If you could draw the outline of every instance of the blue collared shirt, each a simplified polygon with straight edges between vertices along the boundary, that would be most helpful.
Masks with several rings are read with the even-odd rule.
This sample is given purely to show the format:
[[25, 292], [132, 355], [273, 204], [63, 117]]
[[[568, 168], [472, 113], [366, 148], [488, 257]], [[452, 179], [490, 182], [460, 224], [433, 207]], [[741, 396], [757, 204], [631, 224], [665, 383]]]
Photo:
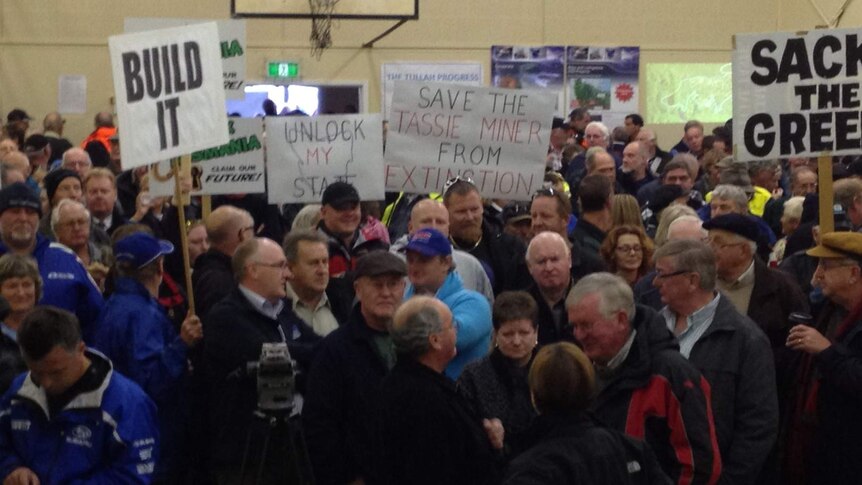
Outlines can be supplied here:
[[680, 334], [676, 335], [676, 327], [677, 315], [667, 305], [660, 310], [660, 315], [665, 319], [668, 329], [675, 334], [680, 346], [680, 353], [688, 360], [691, 351], [696, 342], [702, 337], [713, 321], [721, 293], [716, 292], [714, 298], [708, 303], [690, 315], [686, 319], [687, 326]]
[[[284, 307], [284, 302], [280, 298], [276, 304], [270, 302], [258, 294], [240, 284], [238, 288], [245, 297], [259, 313], [273, 320], [278, 320], [278, 316], [282, 311]], [[294, 326], [291, 330], [291, 339], [294, 340], [300, 336], [299, 329]], [[288, 340], [279, 324], [278, 328], [282, 336], [284, 342]]]
[[2, 331], [2, 334], [5, 335], [15, 342], [17, 342], [17, 332], [2, 322], [0, 322], [0, 331]]

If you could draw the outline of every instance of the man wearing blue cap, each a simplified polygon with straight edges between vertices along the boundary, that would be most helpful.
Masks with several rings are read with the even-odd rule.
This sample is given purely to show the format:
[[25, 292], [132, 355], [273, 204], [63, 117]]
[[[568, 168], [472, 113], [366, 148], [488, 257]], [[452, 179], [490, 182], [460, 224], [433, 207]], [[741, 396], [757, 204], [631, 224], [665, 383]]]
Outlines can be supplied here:
[[164, 255], [173, 253], [173, 244], [140, 231], [116, 242], [115, 251], [117, 277], [114, 292], [108, 300], [100, 317], [94, 346], [103, 352], [112, 360], [116, 369], [141, 386], [158, 407], [163, 452], [155, 473], [156, 479], [168, 479], [176, 470], [180, 457], [184, 425], [189, 410], [184, 390], [187, 386], [187, 351], [203, 337], [201, 323], [197, 316], [189, 315], [183, 322], [178, 336], [164, 309], [156, 299], [164, 272]]
[[23, 183], [16, 183], [0, 190], [0, 255], [10, 252], [16, 254], [32, 257], [36, 260], [43, 282], [43, 294], [39, 304], [56, 306], [75, 313], [81, 325], [83, 339], [87, 344], [92, 342], [96, 332], [96, 322], [103, 303], [103, 299], [98, 287], [74, 253], [63, 245], [53, 243], [37, 233], [38, 222], [41, 215], [41, 205], [38, 195]]
[[448, 239], [436, 229], [426, 228], [412, 233], [406, 246], [408, 276], [410, 283], [405, 293], [405, 300], [416, 294], [434, 296], [445, 303], [452, 313], [457, 331], [457, 355], [448, 365], [445, 372], [453, 380], [457, 379], [465, 365], [481, 358], [489, 352], [492, 325], [490, 307], [488, 301], [482, 294], [464, 288], [461, 279], [452, 262], [452, 247]]

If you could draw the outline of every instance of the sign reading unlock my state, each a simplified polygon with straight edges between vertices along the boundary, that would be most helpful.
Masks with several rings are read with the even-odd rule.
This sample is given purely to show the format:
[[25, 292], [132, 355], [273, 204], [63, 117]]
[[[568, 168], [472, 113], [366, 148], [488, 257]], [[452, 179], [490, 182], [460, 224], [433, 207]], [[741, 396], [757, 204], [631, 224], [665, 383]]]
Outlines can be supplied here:
[[210, 147], [224, 144], [229, 142], [222, 76], [222, 67], [216, 23], [211, 22], [199, 24], [109, 37], [109, 47], [112, 66], [120, 137], [123, 153], [123, 168], [128, 169], [187, 154]]

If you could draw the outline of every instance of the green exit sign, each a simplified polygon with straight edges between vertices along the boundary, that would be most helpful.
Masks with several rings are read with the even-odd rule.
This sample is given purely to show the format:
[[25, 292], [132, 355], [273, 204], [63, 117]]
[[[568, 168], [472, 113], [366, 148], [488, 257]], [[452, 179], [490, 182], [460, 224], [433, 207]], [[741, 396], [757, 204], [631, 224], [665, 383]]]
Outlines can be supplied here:
[[273, 78], [295, 78], [299, 76], [299, 63], [295, 62], [289, 62], [280, 61], [276, 62], [268, 62], [267, 67], [268, 77]]

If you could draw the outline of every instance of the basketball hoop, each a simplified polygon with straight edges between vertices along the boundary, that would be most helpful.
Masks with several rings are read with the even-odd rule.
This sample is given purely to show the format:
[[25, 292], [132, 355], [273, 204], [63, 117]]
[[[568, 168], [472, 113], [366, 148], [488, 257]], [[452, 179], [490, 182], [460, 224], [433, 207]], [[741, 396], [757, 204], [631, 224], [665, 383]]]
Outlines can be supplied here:
[[310, 37], [311, 47], [311, 53], [318, 61], [321, 58], [323, 51], [332, 46], [331, 32], [332, 16], [335, 6], [339, 0], [308, 0], [312, 16], [312, 29]]

